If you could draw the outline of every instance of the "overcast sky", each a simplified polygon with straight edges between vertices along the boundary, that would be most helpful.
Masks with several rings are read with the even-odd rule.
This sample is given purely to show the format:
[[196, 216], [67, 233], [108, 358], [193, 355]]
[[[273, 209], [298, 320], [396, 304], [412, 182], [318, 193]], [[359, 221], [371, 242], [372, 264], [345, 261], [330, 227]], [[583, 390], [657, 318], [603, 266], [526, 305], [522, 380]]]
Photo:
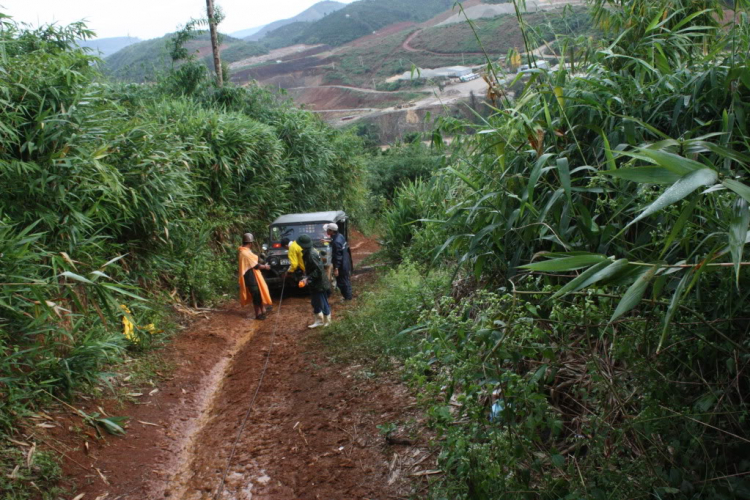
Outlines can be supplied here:
[[[159, 37], [174, 30], [192, 17], [205, 17], [206, 0], [0, 0], [0, 11], [20, 21], [35, 25], [55, 22], [65, 24], [86, 19], [89, 28], [97, 32], [99, 38], [122, 36], [128, 35], [144, 39]], [[293, 17], [320, 0], [215, 0], [215, 4], [221, 6], [227, 17], [220, 27], [221, 32], [229, 33], [252, 27], [261, 26], [277, 20]], [[354, 0], [338, 0], [344, 3], [349, 3]]]

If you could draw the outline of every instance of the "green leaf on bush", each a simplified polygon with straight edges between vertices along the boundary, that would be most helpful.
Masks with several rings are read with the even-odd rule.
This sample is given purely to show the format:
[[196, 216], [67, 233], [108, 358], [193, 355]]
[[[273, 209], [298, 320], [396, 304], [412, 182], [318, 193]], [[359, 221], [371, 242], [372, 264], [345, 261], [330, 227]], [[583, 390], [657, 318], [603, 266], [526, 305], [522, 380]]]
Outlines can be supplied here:
[[626, 167], [614, 170], [608, 170], [603, 173], [614, 177], [639, 183], [662, 184], [671, 184], [681, 179], [679, 175], [668, 169], [657, 166], [643, 166], [641, 167]]
[[748, 210], [748, 203], [743, 199], [738, 199], [735, 203], [729, 230], [729, 245], [735, 272], [736, 285], [739, 290], [739, 285], [740, 265], [750, 222], [750, 210]]
[[628, 289], [620, 301], [614, 313], [610, 319], [610, 323], [635, 307], [639, 303], [645, 292], [650, 281], [657, 271], [657, 266], [652, 266], [645, 272], [641, 274], [638, 278]]
[[93, 282], [86, 278], [82, 276], [75, 273], [69, 271], [65, 271], [60, 274], [61, 277], [64, 277], [72, 279], [81, 282], [89, 284], [93, 284]]
[[740, 196], [746, 201], [750, 204], [750, 187], [749, 187], [743, 183], [731, 179], [727, 179], [722, 182], [724, 186], [733, 191]]
[[658, 198], [637, 217], [628, 224], [629, 226], [650, 215], [676, 202], [681, 200], [699, 188], [705, 186], [709, 186], [715, 184], [718, 179], [718, 175], [716, 171], [708, 168], [704, 168], [689, 173], [680, 179], [662, 193], [662, 195]]
[[638, 151], [639, 154], [648, 158], [660, 166], [673, 172], [678, 175], [683, 176], [695, 171], [701, 170], [707, 167], [703, 164], [666, 151], [643, 148]]
[[586, 254], [584, 255], [578, 255], [529, 264], [519, 267], [535, 271], [551, 272], [562, 271], [571, 271], [587, 267], [604, 261], [608, 261], [607, 257], [599, 254]]

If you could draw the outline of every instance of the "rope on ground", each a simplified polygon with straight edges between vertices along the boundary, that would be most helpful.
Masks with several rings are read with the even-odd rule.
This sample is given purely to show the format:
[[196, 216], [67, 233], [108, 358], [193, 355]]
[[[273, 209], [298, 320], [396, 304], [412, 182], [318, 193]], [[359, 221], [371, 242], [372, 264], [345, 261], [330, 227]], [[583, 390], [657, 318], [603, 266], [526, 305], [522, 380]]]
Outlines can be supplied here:
[[279, 305], [274, 324], [274, 330], [271, 337], [271, 342], [266, 357], [265, 363], [261, 372], [260, 378], [254, 394], [245, 414], [240, 428], [232, 447], [230, 455], [223, 473], [219, 487], [213, 497], [213, 500], [217, 500], [223, 492], [225, 481], [238, 445], [240, 439], [263, 382], [266, 373], [278, 328], [286, 280], [287, 279], [283, 279]]

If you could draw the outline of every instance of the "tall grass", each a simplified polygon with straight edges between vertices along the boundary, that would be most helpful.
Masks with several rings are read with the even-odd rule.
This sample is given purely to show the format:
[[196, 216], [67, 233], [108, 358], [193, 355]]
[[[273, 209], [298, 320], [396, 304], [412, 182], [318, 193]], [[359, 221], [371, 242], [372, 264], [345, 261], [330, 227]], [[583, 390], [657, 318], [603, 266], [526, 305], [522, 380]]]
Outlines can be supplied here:
[[[0, 312], [0, 425], [8, 427], [24, 408], [33, 406], [46, 393], [68, 394], [79, 385], [95, 382], [103, 366], [116, 360], [125, 350], [148, 346], [151, 335], [145, 325], [162, 315], [166, 304], [176, 299], [195, 306], [209, 303], [225, 292], [235, 292], [234, 263], [238, 234], [251, 231], [263, 234], [270, 219], [287, 211], [354, 208], [362, 194], [361, 169], [356, 138], [334, 131], [310, 114], [300, 111], [259, 87], [216, 89], [201, 64], [183, 64], [153, 85], [117, 85], [106, 82], [97, 71], [97, 61], [75, 43], [92, 35], [83, 24], [28, 30], [2, 15], [0, 37]], [[126, 339], [121, 332], [123, 314], [136, 324], [135, 339]]]
[[[450, 472], [442, 484], [448, 497], [625, 497], [742, 498], [747, 490], [745, 453], [748, 376], [748, 277], [745, 247], [748, 237], [750, 191], [747, 118], [750, 103], [748, 5], [737, 1], [730, 12], [722, 1], [592, 1], [593, 14], [606, 36], [577, 48], [568, 40], [559, 40], [563, 64], [556, 71], [534, 70], [514, 77], [526, 86], [513, 100], [499, 92], [488, 96], [496, 113], [480, 125], [445, 119], [441, 132], [455, 136], [451, 165], [427, 186], [403, 191], [387, 216], [396, 249], [431, 266], [452, 264], [496, 293], [489, 298], [468, 291], [465, 298], [486, 302], [486, 314], [471, 310], [470, 301], [448, 302], [426, 320], [424, 334], [429, 344], [418, 367], [431, 375], [416, 380], [433, 390], [436, 402], [458, 397], [461, 410], [435, 405], [435, 421], [444, 431], [443, 466]], [[432, 252], [411, 252], [414, 236], [431, 233]], [[515, 405], [506, 418], [486, 418], [494, 401]], [[527, 53], [537, 47], [532, 33], [526, 33]], [[420, 200], [436, 200], [426, 206], [412, 202], [418, 189]]]

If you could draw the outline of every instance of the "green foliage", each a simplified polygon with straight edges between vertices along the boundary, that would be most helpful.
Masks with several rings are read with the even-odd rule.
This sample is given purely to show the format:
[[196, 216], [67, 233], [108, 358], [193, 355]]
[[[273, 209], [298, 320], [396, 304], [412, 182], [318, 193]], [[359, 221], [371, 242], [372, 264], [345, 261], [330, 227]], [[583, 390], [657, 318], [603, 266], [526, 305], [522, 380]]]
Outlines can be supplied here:
[[[126, 82], [151, 82], [168, 75], [168, 71], [175, 65], [179, 68], [183, 64], [189, 64], [192, 59], [200, 59], [200, 66], [213, 68], [213, 61], [210, 48], [210, 36], [203, 30], [198, 30], [206, 21], [192, 21], [182, 29], [163, 37], [145, 41], [130, 45], [107, 57], [102, 66], [103, 73], [115, 80]], [[267, 49], [259, 43], [241, 40], [222, 35], [222, 59], [230, 63], [251, 57], [268, 53]]]
[[[48, 452], [35, 449], [7, 447], [4, 445], [0, 447], [0, 492], [5, 500], [29, 500], [38, 498], [42, 500], [56, 500], [67, 493], [56, 485], [61, 476], [61, 468], [57, 458]], [[29, 451], [32, 451], [29, 459]]]
[[[434, 498], [527, 498], [531, 495], [546, 498], [631, 498], [650, 492], [655, 496], [669, 492], [681, 498], [739, 498], [745, 485], [740, 477], [723, 483], [703, 480], [724, 474], [740, 461], [746, 445], [725, 434], [717, 433], [699, 445], [695, 440], [711, 431], [708, 426], [735, 430], [744, 417], [732, 413], [740, 399], [735, 393], [733, 402], [720, 401], [711, 387], [730, 386], [733, 375], [723, 371], [713, 373], [710, 383], [691, 367], [713, 364], [716, 352], [697, 355], [685, 346], [658, 357], [647, 356], [656, 342], [648, 326], [655, 318], [637, 317], [618, 323], [616, 330], [591, 336], [607, 321], [612, 299], [594, 294], [555, 303], [505, 294], [481, 292], [461, 300], [447, 298], [420, 317], [424, 335], [419, 354], [409, 360], [411, 378], [425, 399], [442, 447], [439, 466], [450, 474], [434, 488]], [[681, 385], [666, 384], [664, 380], [681, 380]], [[717, 336], [706, 342], [723, 344]]]
[[[284, 212], [345, 208], [356, 215], [364, 198], [363, 165], [358, 156], [359, 139], [331, 129], [313, 115], [293, 108], [291, 104], [258, 87], [216, 89], [204, 66], [190, 61], [169, 72], [154, 85], [114, 85], [102, 81], [93, 60], [75, 41], [90, 35], [83, 25], [25, 31], [6, 20], [0, 34], [0, 59], [15, 61], [0, 72], [0, 284], [0, 426], [6, 428], [48, 395], [68, 396], [83, 385], [98, 383], [102, 368], [120, 359], [126, 350], [146, 349], [156, 340], [171, 301], [203, 306], [236, 289], [236, 235], [249, 231], [265, 234], [267, 221]], [[122, 325], [133, 324], [132, 333]]]
[[407, 182], [430, 178], [442, 165], [443, 157], [440, 153], [417, 140], [411, 143], [398, 144], [371, 158], [368, 165], [368, 186], [371, 197], [381, 197], [388, 201], [392, 200], [397, 188]]
[[432, 307], [436, 298], [449, 291], [449, 275], [445, 272], [426, 273], [415, 264], [407, 261], [403, 263], [397, 268], [387, 272], [364, 292], [358, 308], [335, 322], [326, 331], [325, 341], [338, 359], [350, 361], [368, 361], [377, 360], [376, 367], [384, 369], [392, 368], [392, 358], [403, 360], [416, 353], [417, 344], [416, 338], [409, 330], [417, 323], [421, 310]]
[[[526, 82], [514, 101], [500, 94], [493, 102], [495, 113], [479, 125], [444, 118], [437, 132], [454, 138], [447, 167], [430, 179], [400, 188], [384, 218], [385, 247], [392, 258], [407, 256], [430, 267], [458, 267], [453, 296], [420, 316], [424, 340], [408, 365], [439, 435], [441, 469], [447, 473], [432, 490], [434, 498], [746, 498], [748, 489], [747, 428], [749, 375], [745, 371], [750, 354], [746, 320], [749, 279], [746, 262], [749, 143], [746, 117], [750, 100], [748, 5], [738, 3], [736, 16], [717, 16], [723, 2], [626, 1], [594, 3], [593, 17], [608, 37], [600, 40], [557, 40], [563, 65], [555, 72], [533, 68], [510, 83]], [[542, 41], [519, 20], [527, 54]], [[502, 71], [488, 62], [491, 76]], [[733, 21], [719, 30], [719, 18]]]

